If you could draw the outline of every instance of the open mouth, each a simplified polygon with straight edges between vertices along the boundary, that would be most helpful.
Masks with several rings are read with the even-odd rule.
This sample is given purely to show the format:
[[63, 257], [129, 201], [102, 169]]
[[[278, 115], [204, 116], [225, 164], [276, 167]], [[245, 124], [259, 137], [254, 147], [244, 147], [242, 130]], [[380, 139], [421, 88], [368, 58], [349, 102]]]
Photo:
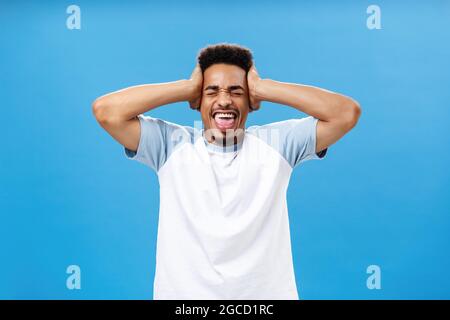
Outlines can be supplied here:
[[219, 111], [215, 111], [212, 115], [212, 119], [213, 118], [217, 128], [222, 131], [235, 128], [235, 127], [237, 120], [237, 112], [233, 110], [217, 110]]

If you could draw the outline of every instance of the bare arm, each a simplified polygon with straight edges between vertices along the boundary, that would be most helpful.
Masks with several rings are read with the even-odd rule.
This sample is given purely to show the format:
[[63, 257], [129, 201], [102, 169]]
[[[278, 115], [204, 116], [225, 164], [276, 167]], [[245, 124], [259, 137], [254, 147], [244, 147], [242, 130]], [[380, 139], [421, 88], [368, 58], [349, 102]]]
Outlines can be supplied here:
[[114, 139], [127, 148], [131, 150], [136, 151], [138, 147], [140, 136], [140, 124], [137, 116], [148, 111], [160, 106], [181, 101], [191, 101], [191, 107], [198, 102], [198, 97], [201, 91], [201, 72], [196, 67], [189, 80], [181, 80], [172, 82], [134, 86], [110, 93], [100, 97], [94, 101], [92, 106], [94, 115], [99, 123]]
[[287, 83], [266, 79], [260, 79], [257, 74], [256, 69], [252, 68], [249, 73], [249, 88], [253, 94], [255, 101], [268, 101], [294, 107], [300, 111], [319, 119], [317, 126], [316, 152], [318, 153], [334, 143], [342, 137], [355, 126], [361, 113], [361, 109], [358, 103], [351, 98], [340, 94], [316, 87], [291, 83]]

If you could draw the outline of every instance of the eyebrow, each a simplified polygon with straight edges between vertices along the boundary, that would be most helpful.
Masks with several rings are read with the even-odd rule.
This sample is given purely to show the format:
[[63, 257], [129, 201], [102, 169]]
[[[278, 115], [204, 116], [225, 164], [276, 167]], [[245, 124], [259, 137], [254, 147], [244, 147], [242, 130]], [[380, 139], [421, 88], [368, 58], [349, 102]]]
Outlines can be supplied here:
[[[228, 87], [228, 90], [231, 91], [240, 89], [245, 91], [243, 87], [239, 85], [232, 85]], [[219, 86], [217, 85], [208, 85], [204, 90], [204, 91], [209, 90], [213, 90], [217, 91], [219, 90]]]

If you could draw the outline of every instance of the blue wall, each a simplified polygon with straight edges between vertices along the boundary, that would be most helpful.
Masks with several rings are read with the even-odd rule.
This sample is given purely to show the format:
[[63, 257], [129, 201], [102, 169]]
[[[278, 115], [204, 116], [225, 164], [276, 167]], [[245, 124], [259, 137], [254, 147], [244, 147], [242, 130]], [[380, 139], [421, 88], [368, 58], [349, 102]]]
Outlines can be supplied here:
[[[406, 2], [380, 1], [382, 30], [369, 30], [366, 25], [368, 1], [320, 2], [240, 1], [180, 3], [172, 2], [110, 2], [0, 1], [0, 89], [2, 146], [0, 156], [0, 299], [152, 299], [159, 198], [157, 176], [145, 166], [125, 159], [122, 147], [102, 130], [91, 114], [91, 102], [99, 95], [131, 85], [189, 78], [199, 49], [207, 44], [227, 41], [246, 45], [253, 50], [257, 68], [262, 77], [319, 86], [354, 97], [362, 106], [363, 114], [357, 127], [330, 149], [326, 161], [309, 161], [293, 173], [288, 198], [295, 269], [299, 293], [302, 299], [449, 299], [450, 185], [450, 116], [450, 1]], [[295, 109], [264, 102], [261, 110], [250, 115], [248, 125], [265, 123], [301, 116]], [[152, 111], [150, 115], [190, 126], [201, 117], [183, 102]], [[66, 285], [66, 268], [74, 263], [82, 269], [81, 290], [67, 290]], [[81, 30], [66, 29], [67, 8], [71, 3], [81, 7]], [[366, 267], [377, 264], [381, 269], [381, 290], [368, 290]]]

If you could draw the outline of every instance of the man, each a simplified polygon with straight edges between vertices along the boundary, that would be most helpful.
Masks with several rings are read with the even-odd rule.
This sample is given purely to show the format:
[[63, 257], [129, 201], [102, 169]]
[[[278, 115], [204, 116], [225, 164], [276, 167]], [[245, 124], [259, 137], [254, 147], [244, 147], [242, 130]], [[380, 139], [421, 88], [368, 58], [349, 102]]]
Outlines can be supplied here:
[[[293, 168], [307, 160], [324, 158], [328, 148], [355, 126], [361, 111], [357, 102], [346, 96], [314, 87], [260, 78], [253, 63], [252, 53], [246, 48], [238, 45], [221, 43], [204, 48], [199, 52], [198, 63], [189, 80], [130, 87], [98, 98], [93, 105], [93, 112], [100, 125], [125, 148], [126, 156], [145, 164], [157, 172], [160, 186], [160, 205], [154, 289], [154, 299], [298, 299], [292, 259], [286, 196], [289, 179]], [[201, 112], [203, 130], [141, 115], [156, 107], [180, 101], [189, 101], [190, 107]], [[249, 112], [259, 109], [262, 100], [292, 106], [310, 116], [246, 128], [245, 124]]]

